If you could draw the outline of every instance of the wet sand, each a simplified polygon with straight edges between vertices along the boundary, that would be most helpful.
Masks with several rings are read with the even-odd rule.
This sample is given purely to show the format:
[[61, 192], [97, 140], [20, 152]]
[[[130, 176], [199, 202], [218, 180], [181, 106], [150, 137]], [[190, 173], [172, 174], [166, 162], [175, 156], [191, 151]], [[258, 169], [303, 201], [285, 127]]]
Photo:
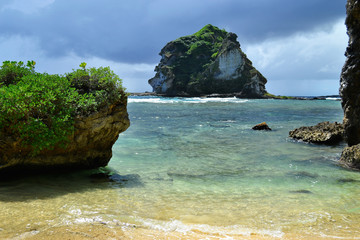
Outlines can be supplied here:
[[[160, 240], [164, 239], [169, 240], [181, 240], [190, 239], [199, 240], [203, 239], [210, 240], [226, 239], [228, 240], [232, 239], [236, 240], [249, 239], [267, 240], [274, 239], [327, 239], [331, 236], [318, 237], [320, 236], [300, 235], [293, 234], [291, 233], [285, 234], [281, 237], [276, 237], [263, 234], [253, 233], [247, 233], [243, 235], [237, 234], [238, 235], [228, 234], [211, 234], [199, 231], [193, 231], [185, 233], [177, 232], [175, 231], [167, 232], [159, 230], [148, 229], [135, 226], [110, 226], [99, 224], [84, 224], [82, 225], [77, 225], [54, 227], [41, 230], [33, 229], [29, 229], [29, 231], [21, 234], [3, 236], [0, 234], [0, 239], [19, 240], [17, 239], [36, 240], [84, 240], [91, 239], [98, 240], [117, 239], [126, 240], [130, 239], [139, 240], [152, 240], [156, 239]], [[347, 239], [357, 239], [355, 238], [344, 238]]]

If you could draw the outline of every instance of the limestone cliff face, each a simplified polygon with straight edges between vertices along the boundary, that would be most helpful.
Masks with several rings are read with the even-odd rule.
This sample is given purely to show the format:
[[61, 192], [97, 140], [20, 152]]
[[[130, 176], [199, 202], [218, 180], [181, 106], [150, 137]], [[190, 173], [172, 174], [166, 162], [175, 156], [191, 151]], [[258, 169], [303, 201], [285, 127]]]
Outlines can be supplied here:
[[70, 142], [66, 148], [56, 148], [52, 150], [45, 150], [35, 156], [28, 155], [28, 150], [20, 145], [18, 139], [8, 136], [0, 140], [0, 175], [11, 173], [20, 173], [21, 171], [32, 172], [30, 171], [59, 170], [90, 169], [107, 165], [112, 156], [112, 147], [117, 139], [119, 134], [127, 129], [130, 124], [127, 111], [127, 97], [123, 97], [121, 101], [110, 105], [87, 117], [82, 117], [75, 120], [75, 130], [74, 135], [70, 137]]
[[252, 63], [242, 51], [238, 42], [236, 34], [227, 32], [211, 25], [208, 25], [193, 35], [182, 37], [169, 43], [160, 51], [161, 61], [155, 69], [156, 75], [148, 82], [152, 86], [154, 92], [171, 96], [197, 96], [217, 93], [221, 94], [232, 93], [236, 93], [240, 97], [253, 97], [257, 98], [262, 97], [266, 93], [265, 86], [267, 81], [260, 72], [253, 67]]
[[[356, 0], [347, 0], [347, 16], [346, 20], [347, 32], [349, 36], [349, 43], [345, 54], [346, 54], [347, 59], [342, 70], [341, 79], [340, 93], [342, 100], [342, 105], [344, 112], [344, 118], [345, 138], [349, 146], [350, 147], [354, 145], [360, 144], [360, 70], [360, 2]], [[360, 166], [360, 158], [346, 159], [346, 156], [350, 156], [348, 149], [345, 149], [341, 160], [350, 166]], [[358, 153], [352, 156], [360, 156]], [[351, 148], [355, 150], [360, 148]]]
[[342, 104], [344, 111], [345, 136], [347, 141], [350, 146], [360, 143], [360, 100], [359, 96], [360, 90], [360, 1], [348, 0], [347, 5], [347, 15], [346, 22], [349, 38], [349, 44], [346, 51], [347, 60], [342, 70], [340, 92], [342, 99]]

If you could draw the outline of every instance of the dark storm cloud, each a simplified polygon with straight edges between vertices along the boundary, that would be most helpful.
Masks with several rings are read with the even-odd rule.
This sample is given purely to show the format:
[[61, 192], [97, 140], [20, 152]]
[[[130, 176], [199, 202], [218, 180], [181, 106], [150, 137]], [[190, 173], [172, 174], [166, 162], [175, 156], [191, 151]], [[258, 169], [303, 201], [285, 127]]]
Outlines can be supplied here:
[[255, 43], [264, 41], [269, 38], [276, 38], [289, 36], [297, 32], [306, 32], [329, 26], [337, 20], [345, 17], [345, 0], [307, 0], [299, 1], [277, 0], [221, 0], [190, 0], [178, 1], [156, 0], [152, 1], [144, 0], [133, 0], [129, 1], [109, 0], [100, 1], [90, 0], [57, 0], [37, 11], [27, 12], [5, 7], [10, 1], [0, 3], [0, 37], [18, 36], [33, 37], [40, 41], [41, 47], [49, 57], [58, 57], [73, 53], [82, 57], [96, 56], [102, 58], [120, 62], [141, 62], [148, 63], [157, 62], [159, 58], [157, 54], [167, 42], [184, 35], [192, 34], [205, 25], [209, 23], [236, 33], [239, 37], [239, 41]]

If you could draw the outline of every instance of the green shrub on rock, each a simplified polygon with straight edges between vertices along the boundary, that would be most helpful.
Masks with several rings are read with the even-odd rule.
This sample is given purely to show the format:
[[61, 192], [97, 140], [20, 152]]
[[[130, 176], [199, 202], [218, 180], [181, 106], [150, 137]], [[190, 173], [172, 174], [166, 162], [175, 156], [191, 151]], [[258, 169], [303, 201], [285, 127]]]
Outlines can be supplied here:
[[[108, 67], [103, 67], [86, 69], [83, 67], [82, 69], [78, 69], [66, 75], [71, 84], [71, 87], [75, 88], [80, 94], [87, 94], [89, 98], [95, 99], [92, 106], [87, 106], [93, 111], [105, 106], [109, 103], [119, 101], [124, 94], [125, 89], [122, 86], [122, 80]], [[89, 110], [81, 107], [76, 110]]]
[[6, 136], [10, 136], [16, 139], [19, 139], [19, 143], [29, 148], [29, 153], [36, 154], [45, 149], [51, 149], [55, 146], [60, 146], [64, 147], [74, 130], [74, 122], [77, 117], [87, 116], [105, 106], [121, 101], [126, 96], [125, 90], [122, 86], [121, 79], [111, 71], [109, 67], [105, 67], [86, 69], [84, 65], [80, 65], [82, 69], [73, 70], [73, 72], [65, 75], [52, 75], [44, 73], [35, 73], [34, 68], [35, 62], [29, 61], [28, 66], [24, 66], [23, 62], [8, 62], [4, 62], [0, 70], [0, 141]]
[[4, 85], [6, 86], [12, 84], [16, 84], [22, 77], [33, 73], [33, 68], [30, 68], [30, 62], [34, 64], [31, 65], [34, 65], [35, 61], [30, 61], [28, 62], [28, 66], [25, 66], [23, 62], [9, 61], [4, 61], [2, 67], [1, 65], [0, 74], [0, 87]]

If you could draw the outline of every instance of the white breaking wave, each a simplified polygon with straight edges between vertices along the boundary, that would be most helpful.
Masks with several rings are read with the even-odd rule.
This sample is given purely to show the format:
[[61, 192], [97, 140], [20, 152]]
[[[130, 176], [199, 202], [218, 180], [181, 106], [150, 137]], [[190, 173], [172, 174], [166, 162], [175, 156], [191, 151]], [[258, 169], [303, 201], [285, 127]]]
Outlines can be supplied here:
[[326, 100], [333, 100], [337, 101], [341, 100], [341, 98], [335, 97], [327, 97]]
[[255, 234], [269, 236], [273, 238], [282, 238], [285, 234], [280, 230], [255, 229], [250, 229], [239, 225], [223, 226], [213, 226], [205, 224], [186, 224], [178, 220], [164, 221], [150, 219], [136, 218], [136, 222], [140, 222], [141, 225], [150, 229], [166, 232], [170, 232], [173, 231], [181, 233], [185, 235], [193, 233], [200, 232], [212, 236], [230, 237], [230, 239], [233, 239], [229, 236], [233, 235], [250, 236], [255, 233]]
[[129, 97], [128, 100], [129, 103], [163, 103], [167, 104], [178, 103], [206, 103], [211, 102], [215, 103], [219, 102], [219, 103], [223, 102], [232, 103], [244, 103], [250, 101], [246, 99], [230, 98], [202, 98], [198, 97], [190, 98], [176, 98], [156, 97], [143, 97], [139, 98], [135, 97]]

